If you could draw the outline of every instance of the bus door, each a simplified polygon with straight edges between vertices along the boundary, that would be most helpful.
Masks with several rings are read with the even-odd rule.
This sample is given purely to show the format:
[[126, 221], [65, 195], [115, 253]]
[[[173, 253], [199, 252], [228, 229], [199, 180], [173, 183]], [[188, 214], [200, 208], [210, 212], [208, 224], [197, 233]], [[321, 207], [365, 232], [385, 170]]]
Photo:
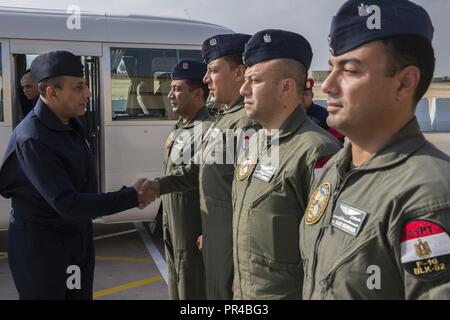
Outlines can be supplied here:
[[98, 190], [100, 192], [102, 188], [101, 184], [102, 180], [101, 174], [103, 169], [101, 166], [100, 123], [100, 82], [99, 59], [98, 57], [82, 57], [82, 61], [85, 69], [85, 77], [92, 94], [87, 105], [85, 115], [80, 119], [85, 127], [87, 132], [87, 138], [92, 152], [94, 156], [95, 165], [97, 174]]

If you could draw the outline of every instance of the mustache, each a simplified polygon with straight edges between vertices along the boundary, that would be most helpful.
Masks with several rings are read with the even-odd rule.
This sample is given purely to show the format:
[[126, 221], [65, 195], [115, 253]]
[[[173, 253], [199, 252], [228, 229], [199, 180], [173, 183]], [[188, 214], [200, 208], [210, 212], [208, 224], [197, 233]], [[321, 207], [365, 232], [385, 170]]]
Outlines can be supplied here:
[[338, 99], [329, 99], [331, 98], [327, 99], [327, 104], [331, 104], [338, 105], [342, 106], [343, 104], [342, 100]]

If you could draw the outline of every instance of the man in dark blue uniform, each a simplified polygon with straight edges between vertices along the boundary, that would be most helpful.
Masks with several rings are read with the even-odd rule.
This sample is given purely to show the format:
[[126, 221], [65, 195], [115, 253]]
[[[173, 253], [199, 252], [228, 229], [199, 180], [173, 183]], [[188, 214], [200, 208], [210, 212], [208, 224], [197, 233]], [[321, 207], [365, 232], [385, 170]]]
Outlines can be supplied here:
[[318, 105], [313, 102], [314, 94], [313, 90], [314, 84], [314, 79], [310, 77], [307, 80], [305, 84], [303, 93], [302, 98], [302, 103], [305, 110], [309, 119], [314, 123], [322, 128], [327, 131], [329, 127], [326, 122], [327, 116], [328, 118], [328, 113], [326, 109]]
[[133, 187], [124, 187], [116, 192], [97, 194], [97, 182], [92, 155], [81, 125], [76, 118], [84, 114], [86, 105], [91, 93], [85, 82], [82, 65], [79, 58], [68, 52], [56, 51], [36, 57], [31, 66], [31, 73], [39, 84], [40, 98], [35, 107], [16, 128], [13, 132], [0, 171], [0, 195], [12, 199], [12, 212], [9, 229], [9, 263], [20, 299], [92, 299], [92, 292], [94, 268], [94, 250], [91, 218], [115, 213], [138, 206], [143, 207], [152, 200], [145, 179], [138, 180]]
[[313, 88], [315, 83], [314, 78], [309, 77], [306, 81], [302, 97], [302, 103], [308, 117], [311, 121], [325, 130], [343, 144], [344, 142], [345, 136], [336, 130], [328, 126], [327, 123], [328, 112], [325, 108], [318, 105], [313, 102], [314, 95]]
[[31, 74], [30, 69], [27, 69], [24, 73], [20, 81], [20, 86], [26, 99], [26, 102], [23, 98], [22, 105], [22, 116], [25, 117], [29, 112], [36, 104], [39, 98], [38, 83], [34, 79]]

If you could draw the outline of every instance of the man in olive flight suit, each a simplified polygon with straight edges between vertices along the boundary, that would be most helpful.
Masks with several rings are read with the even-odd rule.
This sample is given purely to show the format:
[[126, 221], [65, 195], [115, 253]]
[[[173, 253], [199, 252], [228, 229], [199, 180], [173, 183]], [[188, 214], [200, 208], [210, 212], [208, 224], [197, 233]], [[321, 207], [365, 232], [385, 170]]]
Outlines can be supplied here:
[[[197, 239], [202, 233], [198, 189], [182, 192], [175, 192], [162, 196], [163, 212], [163, 225], [166, 260], [168, 267], [169, 281], [168, 285], [170, 298], [176, 300], [200, 300], [206, 297], [205, 289], [203, 257], [196, 244]], [[195, 142], [201, 141], [202, 134], [210, 126], [213, 119], [209, 114], [205, 104], [208, 93], [208, 88], [202, 81], [207, 68], [205, 63], [194, 60], [183, 60], [173, 67], [171, 89], [168, 96], [174, 112], [180, 115], [180, 119], [175, 125], [166, 143], [164, 174], [167, 176], [183, 172], [183, 167], [194, 162]]]
[[155, 183], [155, 187], [162, 194], [185, 190], [198, 186], [200, 194], [200, 206], [201, 210], [203, 239], [202, 249], [205, 266], [206, 287], [207, 299], [232, 299], [233, 266], [232, 253], [232, 214], [231, 189], [237, 155], [242, 150], [241, 146], [260, 127], [246, 116], [243, 104], [243, 97], [238, 92], [244, 81], [245, 66], [242, 61], [242, 55], [244, 47], [250, 36], [243, 34], [222, 34], [211, 37], [204, 41], [202, 49], [203, 58], [208, 65], [207, 72], [203, 80], [208, 86], [214, 103], [218, 105], [224, 105], [218, 114], [217, 118], [202, 138], [202, 157], [198, 179], [196, 183], [187, 169], [184, 173], [163, 177]]
[[450, 299], [449, 259], [450, 255], [450, 158], [424, 139], [414, 115], [416, 105], [428, 88], [433, 75], [435, 59], [432, 46], [433, 28], [430, 18], [423, 8], [409, 1], [401, 0], [371, 0], [367, 6], [358, 0], [346, 1], [333, 19], [329, 38], [332, 55], [330, 59], [330, 74], [321, 87], [328, 96], [328, 125], [346, 135], [349, 140], [344, 149], [329, 161], [314, 188], [300, 228], [300, 244], [305, 273], [303, 295], [304, 299]]
[[[335, 154], [340, 148], [338, 142], [325, 131], [312, 123], [307, 117], [301, 103], [302, 93], [312, 58], [312, 52], [309, 42], [301, 35], [287, 31], [270, 29], [258, 32], [245, 44], [244, 61], [247, 67], [244, 84], [241, 89], [241, 93], [244, 97], [245, 109], [248, 117], [261, 123], [263, 129], [251, 138], [247, 152], [236, 170], [233, 185], [233, 202], [234, 208], [233, 227], [234, 285], [234, 299], [301, 299], [302, 273], [300, 252], [298, 246], [300, 220], [306, 207], [311, 181], [314, 177], [314, 171], [318, 162]], [[264, 133], [270, 139], [270, 143], [264, 143]], [[256, 146], [261, 146], [258, 151]]]

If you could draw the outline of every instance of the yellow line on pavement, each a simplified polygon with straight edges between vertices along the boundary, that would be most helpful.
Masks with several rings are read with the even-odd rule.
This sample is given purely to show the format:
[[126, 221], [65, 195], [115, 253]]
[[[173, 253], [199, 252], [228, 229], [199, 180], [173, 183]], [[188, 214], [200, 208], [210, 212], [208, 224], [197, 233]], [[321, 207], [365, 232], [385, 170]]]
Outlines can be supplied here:
[[129, 283], [101, 291], [95, 292], [93, 298], [95, 299], [104, 296], [109, 295], [127, 290], [138, 287], [153, 283], [164, 279], [160, 276], [150, 278], [141, 280]]
[[148, 263], [154, 261], [150, 258], [135, 258], [119, 257], [101, 256], [96, 256], [96, 260], [103, 261], [116, 261], [135, 262], [146, 262]]

